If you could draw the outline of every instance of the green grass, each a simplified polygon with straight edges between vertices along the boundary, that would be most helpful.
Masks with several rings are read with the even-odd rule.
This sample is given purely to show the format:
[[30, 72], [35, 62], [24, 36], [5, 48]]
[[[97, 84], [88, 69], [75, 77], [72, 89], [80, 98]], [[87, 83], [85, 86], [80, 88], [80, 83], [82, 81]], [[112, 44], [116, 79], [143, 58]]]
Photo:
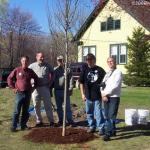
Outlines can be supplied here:
[[[119, 132], [117, 137], [113, 138], [113, 140], [107, 143], [103, 142], [101, 138], [98, 138], [90, 142], [83, 144], [64, 145], [44, 144], [39, 144], [26, 141], [23, 140], [23, 135], [27, 134], [27, 131], [22, 132], [12, 133], [9, 130], [11, 122], [11, 118], [13, 110], [14, 104], [14, 95], [11, 90], [7, 89], [0, 89], [0, 150], [30, 150], [28, 149], [37, 150], [76, 150], [80, 149], [93, 150], [116, 150], [114, 149], [121, 150], [150, 150], [149, 142], [150, 140], [150, 128], [132, 128], [126, 127], [124, 123], [123, 122], [118, 125], [118, 127], [124, 129], [123, 131]], [[122, 94], [120, 106], [118, 116], [118, 118], [123, 119], [124, 119], [124, 112], [125, 108], [134, 108], [149, 109], [150, 107], [150, 88], [123, 88], [122, 90]], [[77, 104], [80, 108], [81, 107], [85, 106], [81, 99], [79, 90], [75, 90], [73, 96], [71, 97], [72, 103], [73, 103]]]

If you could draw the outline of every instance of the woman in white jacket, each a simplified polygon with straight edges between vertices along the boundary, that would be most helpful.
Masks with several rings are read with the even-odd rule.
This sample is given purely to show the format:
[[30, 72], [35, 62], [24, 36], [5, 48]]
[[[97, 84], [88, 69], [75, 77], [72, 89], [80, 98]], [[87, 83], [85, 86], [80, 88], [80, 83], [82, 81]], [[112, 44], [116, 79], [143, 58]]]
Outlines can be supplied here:
[[110, 140], [110, 137], [116, 135], [116, 131], [115, 122], [117, 114], [120, 101], [121, 88], [122, 78], [122, 72], [117, 69], [116, 66], [116, 61], [113, 57], [109, 57], [107, 60], [107, 63], [110, 69], [106, 74], [103, 80], [101, 89], [103, 104], [104, 102], [104, 113], [106, 121], [105, 124], [105, 134], [103, 138], [105, 142], [106, 141]]

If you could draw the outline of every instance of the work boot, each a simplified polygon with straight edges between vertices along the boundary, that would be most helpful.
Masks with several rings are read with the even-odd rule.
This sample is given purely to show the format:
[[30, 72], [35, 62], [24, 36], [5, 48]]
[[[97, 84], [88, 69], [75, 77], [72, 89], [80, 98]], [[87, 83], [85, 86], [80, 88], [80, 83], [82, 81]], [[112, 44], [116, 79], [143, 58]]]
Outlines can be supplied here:
[[99, 130], [99, 132], [98, 132], [100, 136], [104, 135], [104, 131], [103, 130]]
[[112, 137], [116, 136], [116, 131], [112, 131], [111, 134]]
[[36, 123], [35, 127], [43, 127], [43, 122], [39, 122], [41, 123]]
[[70, 121], [72, 122], [68, 122], [68, 125], [72, 127], [76, 127], [76, 125], [74, 121]]
[[31, 129], [26, 125], [22, 127], [21, 128], [22, 131], [29, 130]]
[[59, 127], [63, 125], [63, 121], [59, 121], [57, 124], [57, 127]]
[[56, 124], [53, 122], [52, 122], [48, 125], [51, 127], [56, 127]]
[[103, 140], [107, 142], [108, 141], [110, 141], [110, 136], [106, 134], [103, 136]]
[[16, 128], [12, 127], [10, 129], [11, 132], [17, 132]]

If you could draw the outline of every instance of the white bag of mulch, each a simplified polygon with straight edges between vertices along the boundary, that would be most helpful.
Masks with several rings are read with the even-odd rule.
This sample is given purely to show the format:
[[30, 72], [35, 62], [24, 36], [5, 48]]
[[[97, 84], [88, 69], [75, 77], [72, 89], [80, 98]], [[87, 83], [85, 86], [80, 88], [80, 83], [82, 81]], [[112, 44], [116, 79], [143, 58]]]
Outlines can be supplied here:
[[138, 113], [136, 109], [125, 109], [125, 121], [126, 125], [134, 125], [138, 124]]
[[142, 109], [138, 109], [138, 124], [141, 124], [146, 125], [148, 123], [149, 119], [149, 112], [150, 114], [149, 110]]

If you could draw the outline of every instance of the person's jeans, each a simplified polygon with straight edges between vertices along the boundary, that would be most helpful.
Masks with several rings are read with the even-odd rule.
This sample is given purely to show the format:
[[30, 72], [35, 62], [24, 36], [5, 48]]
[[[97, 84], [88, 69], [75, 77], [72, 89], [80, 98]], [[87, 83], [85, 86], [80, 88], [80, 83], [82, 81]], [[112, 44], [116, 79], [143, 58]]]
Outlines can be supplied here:
[[86, 112], [88, 124], [91, 129], [93, 129], [98, 128], [101, 132], [103, 129], [104, 123], [104, 119], [102, 111], [102, 104], [101, 100], [92, 100], [94, 101], [87, 99], [86, 100]]
[[109, 97], [107, 102], [104, 102], [104, 116], [106, 121], [105, 122], [105, 134], [106, 134], [110, 135], [116, 131], [116, 127], [115, 123], [118, 111], [120, 100], [120, 98], [118, 97]]
[[19, 124], [19, 118], [21, 110], [22, 110], [22, 114], [20, 124], [21, 128], [24, 128], [25, 127], [27, 122], [29, 118], [29, 113], [28, 111], [30, 103], [31, 93], [32, 92], [26, 91], [24, 92], [17, 92], [16, 95], [15, 106], [13, 115], [12, 124], [12, 128], [16, 129], [17, 127], [18, 122]]
[[[54, 90], [55, 98], [57, 109], [58, 118], [60, 122], [63, 122], [63, 109], [62, 105], [63, 107], [64, 97], [64, 90]], [[71, 96], [67, 95], [66, 108], [66, 116], [68, 123], [72, 123], [73, 121], [72, 117], [72, 113], [70, 103], [70, 97]]]

